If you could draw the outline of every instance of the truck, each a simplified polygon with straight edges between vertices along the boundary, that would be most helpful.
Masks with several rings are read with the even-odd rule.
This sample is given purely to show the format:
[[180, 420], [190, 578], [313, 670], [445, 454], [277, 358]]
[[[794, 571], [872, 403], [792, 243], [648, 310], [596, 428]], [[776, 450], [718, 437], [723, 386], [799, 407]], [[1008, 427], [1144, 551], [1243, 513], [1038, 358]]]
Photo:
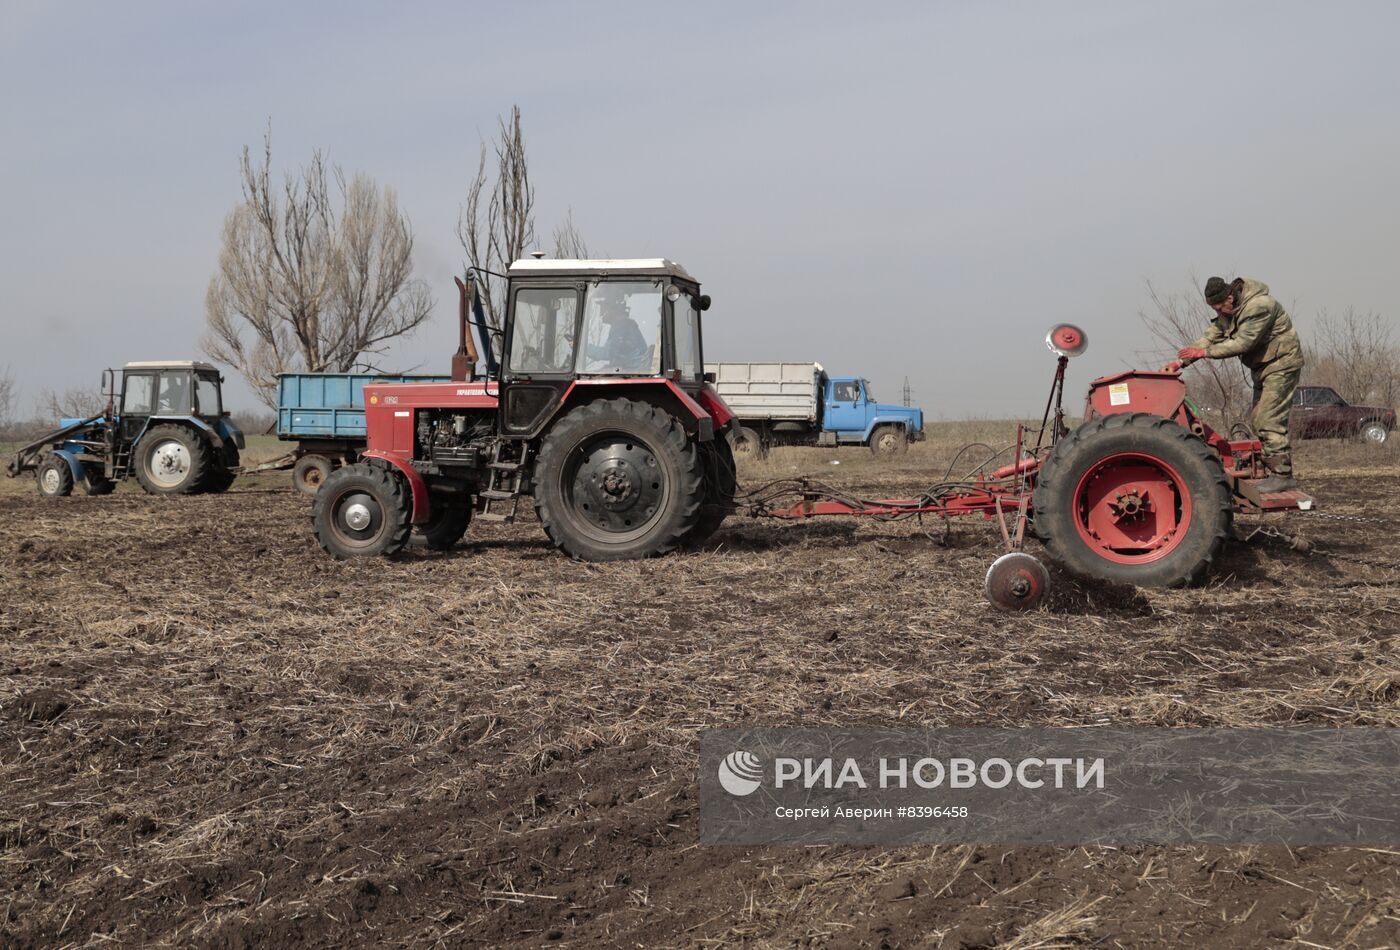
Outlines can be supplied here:
[[707, 375], [737, 418], [732, 438], [733, 450], [737, 456], [762, 457], [770, 447], [780, 445], [817, 446], [867, 446], [877, 458], [903, 454], [911, 442], [925, 439], [923, 412], [918, 408], [877, 403], [868, 380], [858, 376], [830, 376], [818, 362], [715, 362], [706, 364]]
[[293, 485], [299, 492], [314, 496], [327, 477], [338, 467], [357, 462], [367, 443], [364, 392], [366, 384], [405, 382], [447, 382], [452, 378], [447, 375], [316, 373], [286, 373], [278, 375], [277, 438], [297, 443], [293, 451], [268, 467], [283, 468], [291, 464]]
[[127, 363], [119, 373], [111, 368], [103, 372], [101, 387], [107, 403], [104, 410], [89, 418], [60, 419], [58, 428], [19, 448], [5, 469], [10, 478], [34, 470], [39, 494], [50, 498], [70, 496], [77, 487], [89, 496], [108, 495], [120, 481], [133, 476], [147, 493], [165, 495], [226, 491], [234, 480], [246, 439], [223, 408], [221, 394], [222, 377], [215, 366], [194, 360], [159, 360]]

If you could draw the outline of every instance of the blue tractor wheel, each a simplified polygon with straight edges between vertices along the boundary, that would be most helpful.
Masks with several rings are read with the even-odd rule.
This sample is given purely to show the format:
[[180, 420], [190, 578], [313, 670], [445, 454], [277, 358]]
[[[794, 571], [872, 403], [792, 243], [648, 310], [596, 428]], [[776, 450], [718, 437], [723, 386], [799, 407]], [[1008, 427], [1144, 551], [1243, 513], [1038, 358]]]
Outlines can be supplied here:
[[65, 497], [71, 495], [74, 485], [71, 467], [66, 459], [57, 455], [49, 455], [39, 466], [36, 473], [39, 495], [46, 497]]

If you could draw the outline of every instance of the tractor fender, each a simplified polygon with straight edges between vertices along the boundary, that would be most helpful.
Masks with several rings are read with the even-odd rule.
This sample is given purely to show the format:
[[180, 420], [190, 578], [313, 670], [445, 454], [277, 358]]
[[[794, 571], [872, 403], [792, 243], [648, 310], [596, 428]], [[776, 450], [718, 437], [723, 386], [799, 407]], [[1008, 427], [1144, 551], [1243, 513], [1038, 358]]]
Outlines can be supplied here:
[[202, 434], [216, 449], [222, 449], [224, 442], [223, 437], [205, 421], [193, 416], [150, 416], [141, 430], [132, 440], [132, 446], [137, 445], [151, 428], [158, 425], [169, 424], [185, 425], [194, 429]]
[[411, 524], [418, 525], [426, 523], [430, 516], [430, 501], [428, 488], [422, 475], [405, 460], [393, 454], [379, 450], [371, 450], [361, 453], [361, 460], [376, 459], [391, 465], [403, 475], [411, 489], [412, 507]]
[[[703, 442], [713, 441], [716, 431], [728, 423], [733, 416], [716, 392], [712, 401], [707, 399], [708, 408], [693, 398], [673, 380], [665, 378], [619, 378], [585, 378], [572, 382], [559, 401], [555, 416], [590, 398], [631, 397], [655, 404], [674, 412], [688, 433]], [[712, 413], [714, 407], [724, 410], [724, 418]]]
[[51, 450], [51, 454], [60, 457], [68, 464], [75, 482], [80, 484], [85, 478], [85, 472], [83, 464], [78, 460], [75, 453], [71, 450], [63, 448], [56, 448]]

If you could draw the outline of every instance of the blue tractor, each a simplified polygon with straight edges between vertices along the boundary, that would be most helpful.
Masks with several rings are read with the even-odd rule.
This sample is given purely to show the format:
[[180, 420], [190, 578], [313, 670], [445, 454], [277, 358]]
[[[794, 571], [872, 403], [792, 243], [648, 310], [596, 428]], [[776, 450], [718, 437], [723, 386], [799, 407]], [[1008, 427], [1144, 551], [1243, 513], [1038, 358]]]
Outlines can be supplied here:
[[9, 478], [34, 470], [40, 495], [61, 498], [80, 488], [90, 495], [107, 495], [123, 479], [134, 476], [147, 493], [166, 495], [224, 491], [232, 485], [246, 439], [221, 406], [221, 376], [213, 365], [194, 361], [151, 361], [128, 363], [119, 375], [112, 369], [103, 373], [103, 389], [108, 401], [104, 412], [87, 419], [63, 419], [58, 429], [20, 448], [6, 467]]

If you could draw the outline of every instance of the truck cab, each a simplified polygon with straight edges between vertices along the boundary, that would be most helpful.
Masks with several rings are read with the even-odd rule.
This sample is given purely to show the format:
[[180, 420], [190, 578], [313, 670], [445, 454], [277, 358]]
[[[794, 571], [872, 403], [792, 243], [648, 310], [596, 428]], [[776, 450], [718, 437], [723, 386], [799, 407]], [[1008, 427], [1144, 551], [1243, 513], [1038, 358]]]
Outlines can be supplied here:
[[874, 445], [877, 440], [877, 431], [892, 442], [885, 451], [895, 451], [895, 435], [901, 436], [904, 444], [924, 438], [922, 409], [877, 403], [868, 379], [851, 376], [830, 376], [826, 381], [824, 396], [823, 431], [834, 437], [834, 441]]

